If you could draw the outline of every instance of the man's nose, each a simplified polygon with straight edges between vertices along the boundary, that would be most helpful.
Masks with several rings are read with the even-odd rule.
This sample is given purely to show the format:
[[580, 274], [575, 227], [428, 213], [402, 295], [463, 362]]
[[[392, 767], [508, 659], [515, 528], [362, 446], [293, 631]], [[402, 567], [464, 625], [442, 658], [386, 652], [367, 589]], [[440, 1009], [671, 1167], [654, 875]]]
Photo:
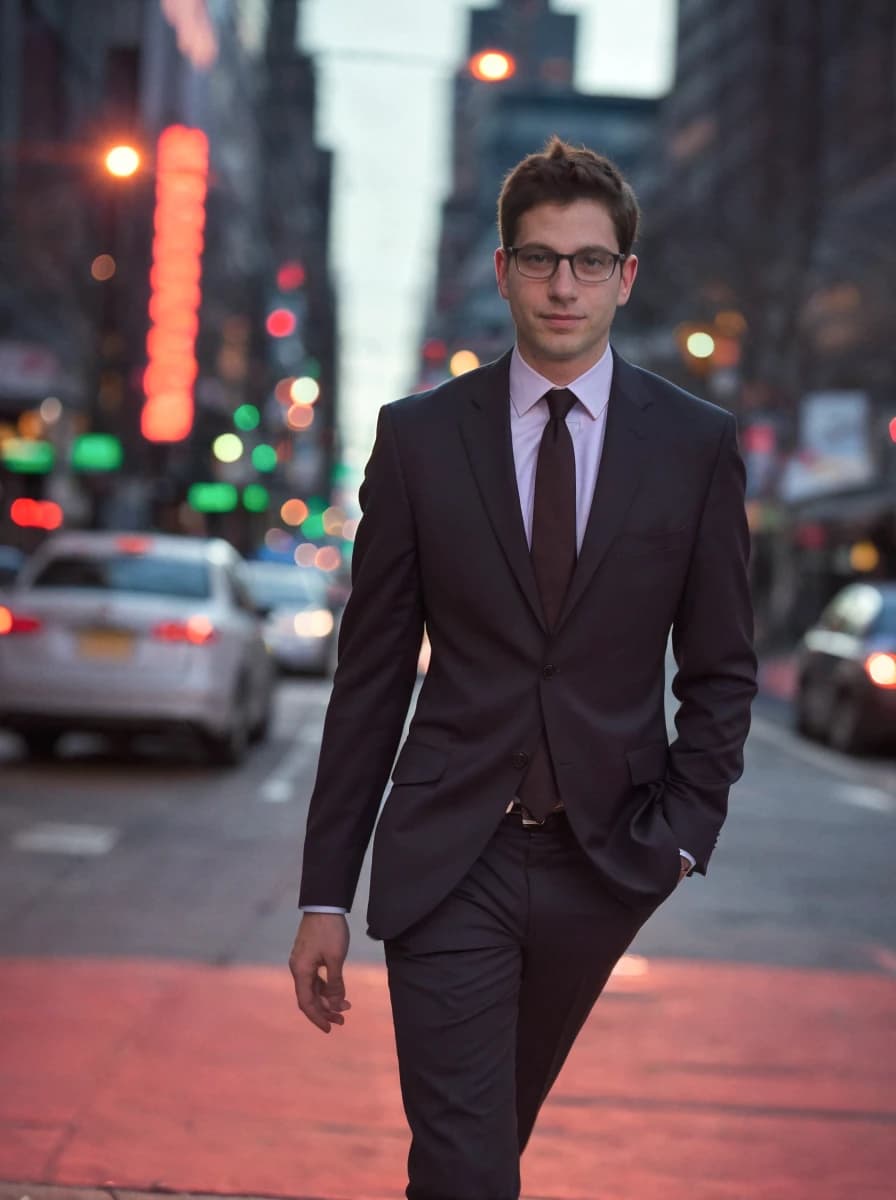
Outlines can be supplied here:
[[577, 281], [572, 270], [572, 265], [568, 259], [562, 259], [558, 264], [556, 269], [549, 282], [549, 296], [567, 299], [575, 295], [577, 288]]

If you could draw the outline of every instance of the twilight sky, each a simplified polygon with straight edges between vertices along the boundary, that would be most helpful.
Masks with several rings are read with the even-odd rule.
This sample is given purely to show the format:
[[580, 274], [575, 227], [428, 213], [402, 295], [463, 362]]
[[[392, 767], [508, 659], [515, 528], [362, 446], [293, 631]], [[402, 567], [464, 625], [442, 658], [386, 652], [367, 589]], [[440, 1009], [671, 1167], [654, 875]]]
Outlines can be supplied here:
[[[416, 347], [431, 287], [438, 240], [439, 206], [449, 187], [451, 78], [466, 49], [466, 0], [303, 0], [301, 42], [317, 59], [319, 86], [318, 140], [336, 152], [332, 257], [338, 294], [341, 377], [341, 430], [347, 459], [360, 466], [367, 457], [379, 406], [407, 392], [415, 382]], [[555, 10], [580, 13], [576, 85], [583, 91], [655, 96], [669, 89], [673, 64], [675, 0], [553, 0]]]

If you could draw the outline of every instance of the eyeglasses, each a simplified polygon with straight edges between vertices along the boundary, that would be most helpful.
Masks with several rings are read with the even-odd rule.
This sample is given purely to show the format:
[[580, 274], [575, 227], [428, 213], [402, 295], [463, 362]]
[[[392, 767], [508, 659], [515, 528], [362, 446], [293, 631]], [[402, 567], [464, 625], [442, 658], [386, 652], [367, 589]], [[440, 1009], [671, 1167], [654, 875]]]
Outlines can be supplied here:
[[545, 280], [552, 278], [562, 260], [569, 261], [574, 277], [581, 283], [594, 284], [609, 280], [617, 267], [628, 257], [627, 253], [615, 253], [601, 247], [585, 248], [570, 254], [562, 254], [542, 245], [527, 245], [522, 247], [505, 247], [505, 252], [513, 257], [519, 274], [527, 278]]

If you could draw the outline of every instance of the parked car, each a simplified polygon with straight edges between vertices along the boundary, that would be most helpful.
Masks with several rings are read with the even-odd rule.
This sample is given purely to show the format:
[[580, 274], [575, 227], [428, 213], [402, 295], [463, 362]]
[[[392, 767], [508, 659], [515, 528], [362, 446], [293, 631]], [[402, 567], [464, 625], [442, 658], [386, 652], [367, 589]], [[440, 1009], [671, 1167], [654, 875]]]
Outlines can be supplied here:
[[24, 554], [14, 546], [0, 545], [0, 588], [9, 586], [14, 580], [24, 560]]
[[329, 580], [325, 573], [313, 567], [300, 567], [293, 564], [265, 562], [250, 562], [247, 566], [249, 587], [255, 604], [265, 616], [264, 637], [270, 653], [281, 670], [324, 675], [330, 671], [336, 622], [330, 603]]
[[0, 595], [0, 724], [19, 733], [34, 756], [49, 756], [65, 731], [128, 733], [188, 731], [200, 737], [212, 759], [229, 765], [241, 761], [249, 742], [265, 737], [271, 713], [274, 671], [262, 634], [262, 625], [247, 586], [244, 561], [226, 541], [158, 535], [67, 531], [51, 535], [24, 564], [13, 586]]
[[798, 729], [809, 736], [823, 739], [839, 750], [850, 753], [890, 742], [896, 744], [896, 581], [852, 583], [839, 592], [830, 602], [815, 625], [805, 634], [798, 649], [795, 713]]

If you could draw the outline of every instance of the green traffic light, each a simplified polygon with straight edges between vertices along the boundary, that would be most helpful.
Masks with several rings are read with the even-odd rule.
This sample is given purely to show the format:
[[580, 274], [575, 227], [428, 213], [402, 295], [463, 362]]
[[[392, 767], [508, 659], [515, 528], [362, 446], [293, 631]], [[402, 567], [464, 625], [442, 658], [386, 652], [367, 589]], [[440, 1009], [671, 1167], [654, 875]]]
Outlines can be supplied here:
[[242, 501], [244, 508], [249, 511], [259, 513], [267, 511], [270, 504], [270, 495], [267, 488], [260, 484], [249, 484], [243, 489]]
[[251, 404], [243, 404], [236, 409], [233, 414], [234, 425], [241, 431], [250, 431], [255, 429], [259, 426], [261, 417], [259, 409], [255, 406]]
[[121, 467], [123, 460], [123, 452], [121, 440], [112, 434], [100, 433], [82, 434], [73, 441], [71, 453], [71, 466], [74, 471], [114, 471]]
[[0, 457], [5, 468], [13, 473], [22, 474], [45, 474], [52, 470], [55, 460], [55, 450], [52, 444], [46, 441], [21, 438], [8, 438], [0, 448]]
[[239, 497], [237, 489], [233, 484], [222, 482], [202, 482], [191, 485], [188, 491], [187, 500], [189, 507], [199, 512], [208, 513], [220, 513], [232, 511], [237, 507]]
[[269, 444], [261, 443], [252, 449], [251, 458], [253, 466], [260, 472], [271, 472], [276, 468], [277, 462], [277, 454], [275, 448]]

